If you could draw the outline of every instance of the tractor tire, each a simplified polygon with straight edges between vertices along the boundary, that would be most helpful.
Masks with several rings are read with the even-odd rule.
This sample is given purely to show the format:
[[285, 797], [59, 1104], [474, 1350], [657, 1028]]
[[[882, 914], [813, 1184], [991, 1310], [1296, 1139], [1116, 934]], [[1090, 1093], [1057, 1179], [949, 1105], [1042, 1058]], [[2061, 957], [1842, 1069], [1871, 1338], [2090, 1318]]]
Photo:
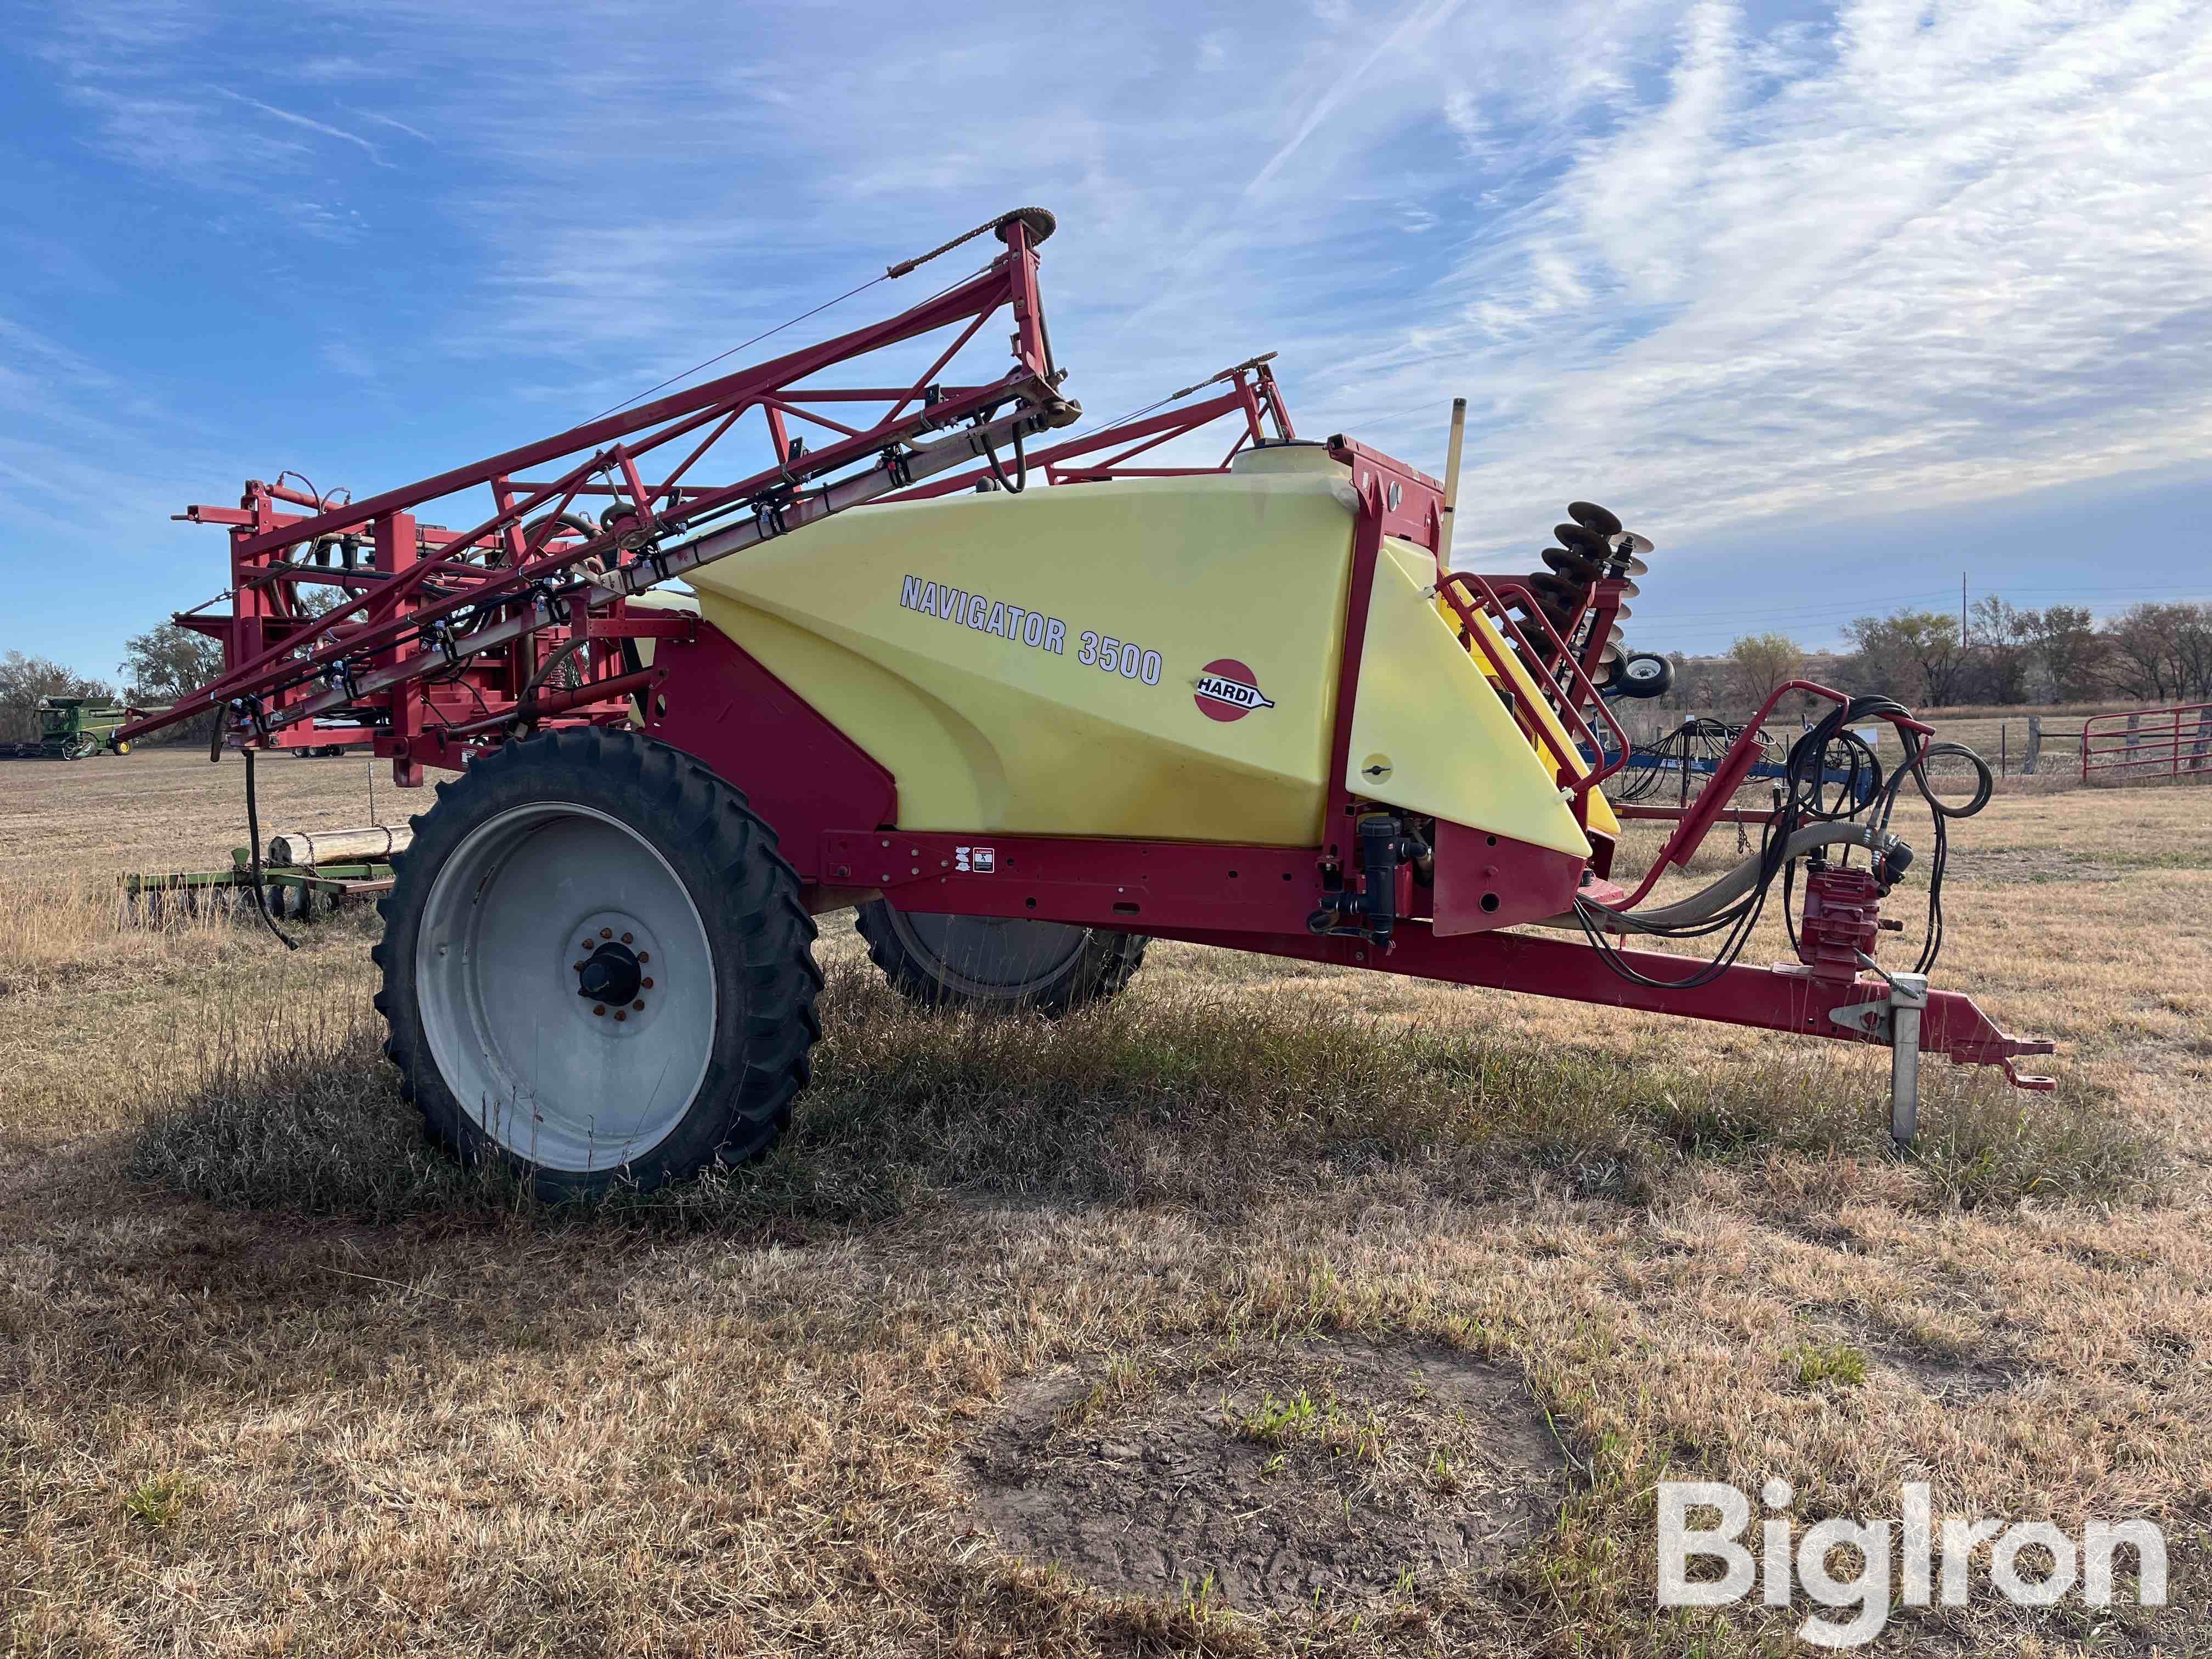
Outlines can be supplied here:
[[373, 954], [384, 978], [375, 1004], [390, 1027], [386, 1049], [431, 1135], [466, 1161], [504, 1161], [549, 1200], [595, 1197], [622, 1185], [644, 1189], [763, 1155], [787, 1126], [819, 1033], [814, 926], [775, 835], [733, 788], [690, 757], [635, 733], [575, 726], [508, 744], [438, 788], [435, 805], [412, 820], [413, 844], [394, 858], [395, 885], [380, 905], [386, 932]]
[[127, 739], [112, 740], [112, 752], [118, 757], [126, 756], [131, 752], [132, 746], [131, 741]]
[[1146, 937], [1036, 921], [907, 914], [878, 899], [860, 907], [856, 923], [874, 962], [896, 991], [918, 1004], [994, 1012], [1032, 1012], [1054, 1018], [1116, 995], [1140, 968], [1147, 940]]

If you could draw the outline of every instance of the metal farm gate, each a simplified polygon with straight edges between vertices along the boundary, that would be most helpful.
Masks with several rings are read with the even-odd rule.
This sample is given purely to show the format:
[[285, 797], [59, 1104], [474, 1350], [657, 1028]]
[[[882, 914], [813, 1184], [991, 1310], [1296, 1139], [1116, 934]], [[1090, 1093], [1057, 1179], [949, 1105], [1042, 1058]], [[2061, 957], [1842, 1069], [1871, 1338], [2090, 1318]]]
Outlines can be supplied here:
[[2212, 773], [2212, 702], [2136, 710], [2090, 717], [2085, 722], [2082, 738], [2082, 777], [2085, 783], [2095, 778], [2118, 783]]

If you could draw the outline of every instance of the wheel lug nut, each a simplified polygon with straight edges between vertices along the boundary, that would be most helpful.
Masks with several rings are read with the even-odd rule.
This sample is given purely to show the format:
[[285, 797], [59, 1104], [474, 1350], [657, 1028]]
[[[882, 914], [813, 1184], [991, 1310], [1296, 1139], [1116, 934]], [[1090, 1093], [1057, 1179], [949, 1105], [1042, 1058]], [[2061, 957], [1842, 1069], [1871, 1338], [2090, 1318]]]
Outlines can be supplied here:
[[641, 980], [641, 988], [649, 989], [653, 988], [654, 981], [650, 976]]
[[625, 1011], [617, 1011], [615, 1015], [615, 1018], [618, 1023], [626, 1020], [627, 1015]]
[[607, 1011], [604, 1005], [598, 1005], [593, 1007], [592, 1012], [595, 1016], [604, 1016]]
[[646, 1006], [644, 1000], [641, 999], [635, 1001], [632, 1005], [632, 1008], [636, 1011], [642, 1011]]
[[599, 932], [599, 938], [604, 940], [612, 938], [612, 929], [603, 927]]
[[622, 935], [622, 943], [627, 945], [634, 943], [634, 938], [631, 933], [626, 933]]

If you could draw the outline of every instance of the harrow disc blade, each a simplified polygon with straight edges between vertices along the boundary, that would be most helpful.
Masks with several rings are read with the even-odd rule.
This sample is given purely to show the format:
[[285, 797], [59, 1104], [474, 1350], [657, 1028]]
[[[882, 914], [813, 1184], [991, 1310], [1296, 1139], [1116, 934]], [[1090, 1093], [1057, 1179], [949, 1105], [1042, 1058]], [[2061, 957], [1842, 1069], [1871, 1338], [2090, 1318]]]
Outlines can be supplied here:
[[1632, 578], [1639, 578], [1649, 574], [1649, 566], [1641, 557], [1632, 556], [1626, 561], [1624, 568], [1628, 576]]
[[1613, 549], [1607, 538], [1577, 524], [1564, 523], [1554, 526], [1553, 536], [1561, 546], [1591, 560], [1601, 562], [1613, 556]]
[[1626, 557], [1639, 559], [1650, 554], [1654, 550], [1654, 544], [1650, 539], [1634, 532], [1623, 532], [1611, 539], [1611, 550], [1614, 558]]
[[1604, 574], [1603, 567], [1597, 562], [1581, 554], [1559, 548], [1547, 548], [1540, 556], [1546, 565], [1569, 580], [1586, 585], [1601, 579]]
[[1530, 591], [1542, 599], [1567, 610], [1570, 613], [1580, 605], [1583, 595], [1581, 589], [1561, 576], [1547, 573], [1540, 573], [1530, 577], [1528, 584]]
[[1621, 532], [1623, 526], [1617, 516], [1601, 506], [1592, 502], [1577, 501], [1570, 502], [1567, 508], [1570, 517], [1579, 525], [1602, 536], [1613, 536]]

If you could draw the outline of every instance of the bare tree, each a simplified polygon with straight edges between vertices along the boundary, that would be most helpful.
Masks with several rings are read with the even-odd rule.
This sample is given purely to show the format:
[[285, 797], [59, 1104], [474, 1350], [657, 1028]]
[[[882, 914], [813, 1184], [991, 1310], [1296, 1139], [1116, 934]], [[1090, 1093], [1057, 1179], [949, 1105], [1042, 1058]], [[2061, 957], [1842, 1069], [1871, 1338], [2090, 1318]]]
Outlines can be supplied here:
[[1958, 618], [1942, 612], [1902, 611], [1887, 617], [1862, 617], [1847, 625], [1845, 631], [1856, 646], [1855, 674], [1863, 689], [1883, 692], [1932, 708], [1953, 702], [1968, 666], [1968, 656], [1960, 638]]
[[2111, 689], [2149, 702], [2179, 701], [2204, 692], [2212, 644], [2204, 637], [2212, 626], [2212, 609], [2195, 604], [2138, 604], [2108, 621], [2101, 631], [2106, 647], [2101, 676]]
[[1971, 614], [1969, 640], [1975, 676], [1981, 680], [1989, 701], [2007, 705], [2027, 701], [2027, 684], [2034, 662], [2039, 619], [2034, 611], [2020, 611], [1998, 596], [1991, 595], [1976, 603]]

